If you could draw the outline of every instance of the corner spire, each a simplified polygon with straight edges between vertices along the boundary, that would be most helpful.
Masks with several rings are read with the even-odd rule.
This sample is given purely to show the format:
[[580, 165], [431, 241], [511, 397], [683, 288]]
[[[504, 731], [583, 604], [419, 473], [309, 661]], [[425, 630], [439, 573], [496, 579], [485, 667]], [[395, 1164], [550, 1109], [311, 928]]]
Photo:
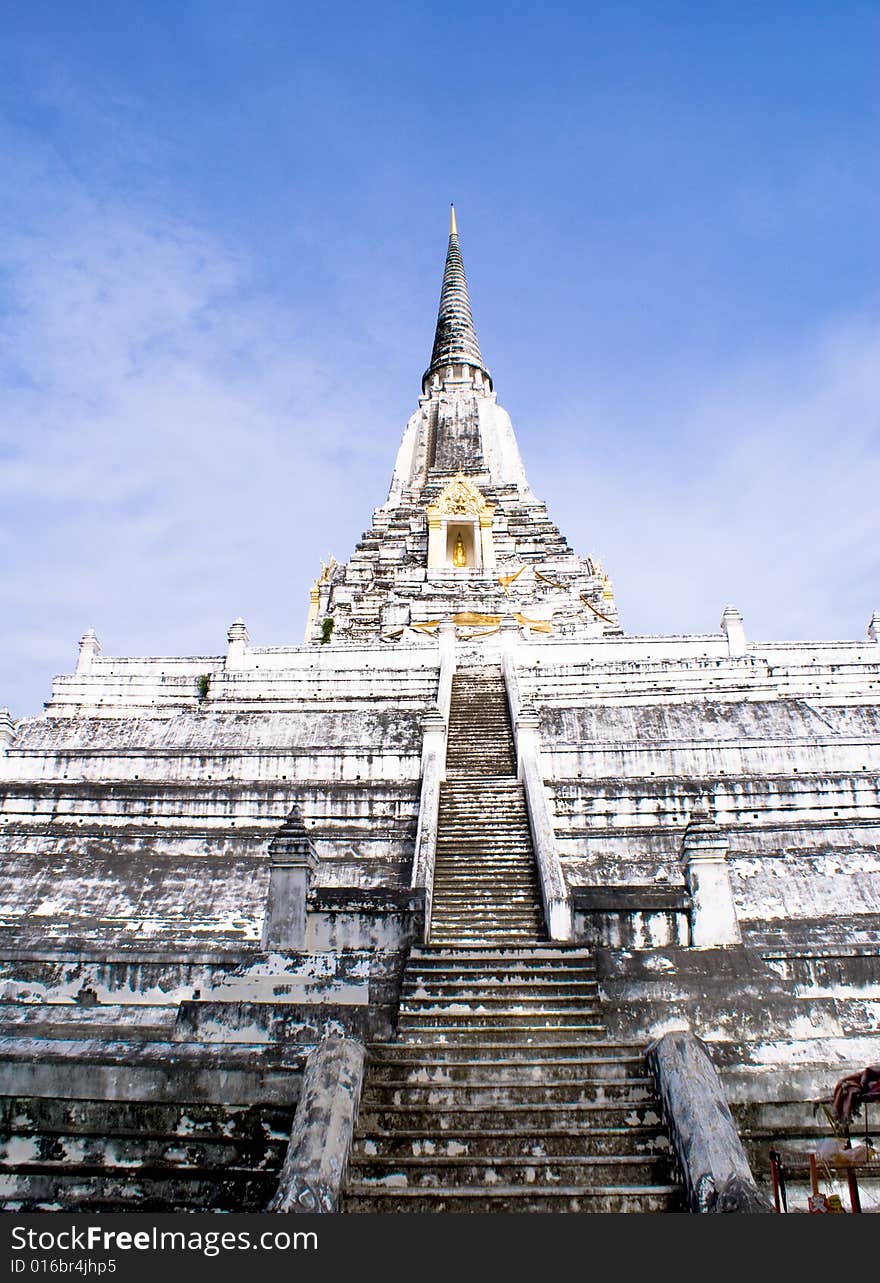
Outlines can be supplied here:
[[460, 249], [455, 208], [451, 205], [449, 242], [441, 291], [435, 336], [430, 365], [424, 377], [425, 382], [436, 372], [456, 363], [478, 368], [491, 384], [491, 377], [482, 358], [475, 330], [469, 297], [467, 281]]

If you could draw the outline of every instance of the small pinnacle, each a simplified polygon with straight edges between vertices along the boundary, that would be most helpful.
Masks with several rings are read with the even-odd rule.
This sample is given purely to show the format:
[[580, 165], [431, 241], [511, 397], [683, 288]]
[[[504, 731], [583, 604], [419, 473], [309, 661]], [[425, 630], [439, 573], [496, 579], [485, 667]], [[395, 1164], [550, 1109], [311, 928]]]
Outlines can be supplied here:
[[456, 218], [454, 206], [452, 203], [450, 206], [450, 235], [456, 235], [458, 234]]

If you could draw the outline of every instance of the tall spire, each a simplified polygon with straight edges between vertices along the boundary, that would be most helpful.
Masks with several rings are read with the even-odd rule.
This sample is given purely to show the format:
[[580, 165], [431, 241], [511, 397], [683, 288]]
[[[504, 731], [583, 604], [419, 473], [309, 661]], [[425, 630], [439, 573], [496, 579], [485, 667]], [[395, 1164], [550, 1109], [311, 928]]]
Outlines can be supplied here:
[[453, 363], [465, 363], [479, 369], [492, 381], [481, 354], [474, 326], [465, 272], [461, 254], [454, 206], [451, 206], [449, 242], [441, 291], [436, 330], [430, 365], [424, 376], [426, 380], [435, 372]]

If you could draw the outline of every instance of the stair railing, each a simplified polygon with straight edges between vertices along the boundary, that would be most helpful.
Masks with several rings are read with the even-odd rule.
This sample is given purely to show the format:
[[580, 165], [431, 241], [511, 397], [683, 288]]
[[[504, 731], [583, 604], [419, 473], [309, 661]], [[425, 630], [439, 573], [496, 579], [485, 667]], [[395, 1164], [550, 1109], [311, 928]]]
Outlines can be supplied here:
[[413, 888], [425, 890], [424, 942], [429, 941], [439, 816], [440, 789], [446, 773], [446, 749], [453, 677], [456, 669], [455, 632], [453, 621], [449, 618], [442, 621], [439, 631], [440, 664], [436, 705], [429, 708], [422, 719], [423, 738], [419, 811], [411, 883]]
[[766, 1196], [757, 1187], [727, 1102], [722, 1083], [703, 1042], [688, 1029], [667, 1032], [647, 1048], [646, 1061], [655, 1081], [690, 1209], [694, 1213], [766, 1213], [775, 1210]]
[[277, 1189], [265, 1211], [276, 1213], [337, 1213], [340, 1208], [357, 1119], [364, 1076], [365, 1048], [357, 1039], [328, 1031], [307, 1058], [300, 1095]]
[[549, 936], [553, 940], [564, 941], [573, 939], [573, 926], [571, 895], [564, 876], [555, 836], [554, 818], [545, 786], [541, 762], [539, 720], [535, 708], [522, 702], [512, 644], [503, 648], [502, 668], [516, 747], [518, 776], [524, 787], [529, 823], [537, 862], [546, 922]]

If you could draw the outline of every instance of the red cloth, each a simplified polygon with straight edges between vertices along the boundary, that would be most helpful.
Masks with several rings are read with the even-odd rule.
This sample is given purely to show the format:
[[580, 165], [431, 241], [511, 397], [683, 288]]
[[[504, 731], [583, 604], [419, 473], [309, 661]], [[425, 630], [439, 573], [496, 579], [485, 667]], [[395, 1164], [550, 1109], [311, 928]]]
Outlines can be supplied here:
[[844, 1125], [848, 1124], [854, 1114], [862, 1103], [873, 1101], [880, 1101], [880, 1064], [866, 1067], [863, 1071], [849, 1075], [839, 1080], [834, 1089], [831, 1100], [831, 1110], [838, 1122]]

